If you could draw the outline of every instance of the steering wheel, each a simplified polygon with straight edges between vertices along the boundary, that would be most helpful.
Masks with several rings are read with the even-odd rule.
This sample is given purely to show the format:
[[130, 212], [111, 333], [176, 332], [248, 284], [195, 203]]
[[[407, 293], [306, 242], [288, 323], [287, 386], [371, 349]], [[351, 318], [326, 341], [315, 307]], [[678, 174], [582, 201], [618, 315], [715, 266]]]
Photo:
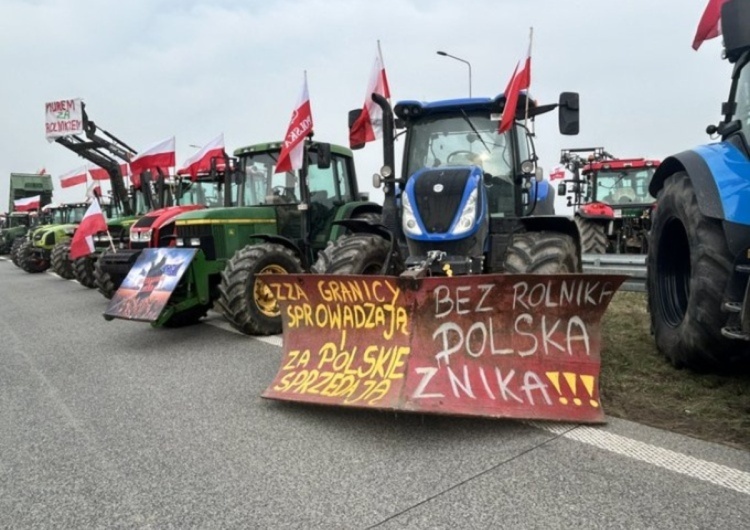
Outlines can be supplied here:
[[296, 202], [296, 198], [293, 193], [292, 189], [284, 186], [273, 186], [272, 191], [274, 196], [283, 198], [288, 201]]
[[460, 156], [464, 157], [466, 163], [476, 165], [471, 162], [477, 155], [471, 151], [465, 150], [458, 150], [449, 154], [447, 158], [447, 163], [452, 164], [450, 163], [455, 163], [453, 159]]

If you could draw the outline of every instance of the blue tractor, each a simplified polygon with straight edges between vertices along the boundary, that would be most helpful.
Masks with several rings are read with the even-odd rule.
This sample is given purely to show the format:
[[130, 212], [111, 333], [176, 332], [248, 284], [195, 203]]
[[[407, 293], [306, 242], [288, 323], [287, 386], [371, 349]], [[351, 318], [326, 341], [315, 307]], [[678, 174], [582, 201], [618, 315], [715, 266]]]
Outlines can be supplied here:
[[[321, 273], [335, 274], [442, 275], [446, 276], [494, 273], [551, 273], [580, 271], [580, 238], [575, 223], [567, 218], [554, 216], [554, 194], [538, 169], [532, 133], [521, 120], [526, 115], [532, 119], [537, 115], [559, 108], [560, 130], [563, 134], [578, 134], [578, 93], [562, 93], [558, 104], [539, 106], [522, 92], [517, 107], [517, 120], [508, 132], [498, 133], [498, 125], [506, 97], [461, 99], [426, 103], [408, 100], [398, 103], [393, 110], [384, 98], [373, 93], [373, 100], [383, 109], [384, 167], [374, 177], [374, 186], [384, 186], [385, 198], [380, 226], [361, 221], [343, 221], [352, 234], [332, 243], [320, 254], [314, 270]], [[396, 176], [393, 146], [396, 128], [405, 130], [405, 142], [401, 177]], [[358, 110], [349, 113], [350, 128], [358, 114]]]
[[657, 347], [673, 365], [701, 371], [725, 371], [747, 363], [750, 358], [750, 182], [750, 3], [744, 0], [730, 0], [723, 5], [721, 16], [726, 58], [734, 65], [728, 100], [722, 106], [723, 120], [706, 128], [709, 135], [720, 135], [721, 141], [671, 155], [658, 167], [648, 190], [657, 200], [647, 261], [648, 271], [647, 287], [652, 328]]

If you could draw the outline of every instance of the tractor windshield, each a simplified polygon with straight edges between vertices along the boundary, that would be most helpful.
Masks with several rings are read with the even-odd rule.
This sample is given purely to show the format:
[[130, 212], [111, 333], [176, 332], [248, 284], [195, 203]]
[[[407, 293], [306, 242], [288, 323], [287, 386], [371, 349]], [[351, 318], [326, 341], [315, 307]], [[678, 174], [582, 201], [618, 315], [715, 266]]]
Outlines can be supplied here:
[[741, 125], [741, 130], [745, 138], [745, 142], [750, 142], [750, 67], [746, 64], [740, 72], [737, 80], [735, 102], [736, 100], [736, 111], [733, 118], [740, 121]]
[[604, 170], [599, 170], [596, 175], [596, 180], [594, 184], [594, 200], [611, 205], [642, 204], [649, 204], [655, 201], [655, 198], [651, 197], [648, 191], [648, 186], [655, 171], [654, 167], [635, 168]]
[[25, 215], [18, 216], [16, 215], [11, 215], [8, 220], [8, 228], [23, 226], [29, 226], [29, 216]]
[[71, 208], [69, 217], [68, 222], [70, 223], [77, 224], [81, 222], [84, 216], [87, 209], [86, 205], [79, 205]]
[[410, 131], [408, 157], [406, 163], [406, 176], [408, 177], [421, 168], [462, 165], [477, 165], [492, 176], [512, 184], [512, 152], [508, 134], [497, 134], [498, 125], [497, 121], [492, 121], [485, 115], [458, 116], [454, 115], [434, 115], [414, 123]]
[[299, 202], [299, 184], [296, 174], [292, 172], [274, 173], [279, 152], [274, 151], [254, 153], [243, 156], [242, 161], [246, 177], [245, 181], [244, 206], [251, 206], [265, 204], [294, 204]]
[[223, 205], [223, 197], [220, 182], [214, 179], [198, 180], [194, 182], [188, 179], [183, 179], [180, 184], [181, 188], [180, 205], [204, 205], [210, 207], [218, 207]]
[[51, 224], [64, 224], [67, 222], [66, 209], [62, 208], [55, 208], [52, 213], [52, 217]]

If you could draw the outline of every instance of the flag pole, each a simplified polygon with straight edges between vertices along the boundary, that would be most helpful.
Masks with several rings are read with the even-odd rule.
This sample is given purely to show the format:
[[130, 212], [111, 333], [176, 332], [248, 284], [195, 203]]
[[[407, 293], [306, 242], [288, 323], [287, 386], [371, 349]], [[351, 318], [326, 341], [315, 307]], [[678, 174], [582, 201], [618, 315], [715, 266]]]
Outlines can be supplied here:
[[[525, 106], [524, 127], [528, 127], [527, 126], [529, 111], [529, 98], [531, 79], [529, 72], [529, 86], [527, 89], [526, 99]], [[529, 38], [528, 59], [531, 63], [531, 56], [533, 37], [533, 27], [530, 27]]]

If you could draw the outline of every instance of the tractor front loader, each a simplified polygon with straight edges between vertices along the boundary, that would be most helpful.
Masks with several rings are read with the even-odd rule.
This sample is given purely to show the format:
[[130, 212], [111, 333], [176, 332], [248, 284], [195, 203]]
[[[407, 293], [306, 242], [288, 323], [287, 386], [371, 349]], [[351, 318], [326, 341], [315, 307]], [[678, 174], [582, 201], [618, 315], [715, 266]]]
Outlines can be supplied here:
[[[276, 378], [263, 396], [275, 399], [384, 409], [488, 416], [602, 422], [604, 418], [598, 393], [600, 317], [624, 277], [581, 275], [581, 251], [578, 230], [573, 220], [548, 214], [531, 131], [521, 122], [558, 108], [562, 134], [578, 133], [578, 94], [562, 93], [558, 104], [539, 106], [522, 93], [517, 108], [517, 122], [506, 132], [497, 132], [506, 97], [464, 99], [426, 103], [407, 101], [398, 103], [393, 112], [387, 100], [373, 93], [373, 99], [383, 110], [384, 165], [373, 184], [385, 187], [381, 225], [352, 220], [338, 221], [352, 233], [333, 241], [320, 254], [312, 275], [268, 276], [263, 279], [279, 302], [283, 316], [285, 357]], [[405, 130], [402, 176], [396, 174], [393, 148], [396, 127]], [[350, 113], [350, 128], [359, 110]]]

